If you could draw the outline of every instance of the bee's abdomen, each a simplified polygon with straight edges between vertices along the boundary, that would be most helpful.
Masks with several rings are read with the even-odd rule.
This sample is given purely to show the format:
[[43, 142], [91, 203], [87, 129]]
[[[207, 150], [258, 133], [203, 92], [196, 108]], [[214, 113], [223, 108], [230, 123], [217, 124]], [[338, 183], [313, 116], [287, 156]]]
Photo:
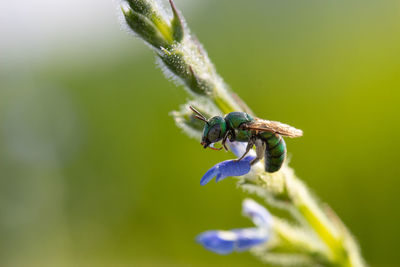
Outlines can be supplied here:
[[279, 134], [267, 133], [263, 133], [262, 136], [263, 141], [266, 143], [265, 158], [265, 170], [268, 172], [274, 172], [278, 171], [281, 167], [286, 157], [286, 145], [283, 139]]

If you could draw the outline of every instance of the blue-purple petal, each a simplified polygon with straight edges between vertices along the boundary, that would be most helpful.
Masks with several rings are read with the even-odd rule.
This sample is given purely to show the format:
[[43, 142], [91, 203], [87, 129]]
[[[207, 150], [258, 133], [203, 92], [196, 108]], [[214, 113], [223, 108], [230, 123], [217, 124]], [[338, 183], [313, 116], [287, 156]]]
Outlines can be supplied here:
[[234, 251], [244, 251], [261, 244], [268, 240], [268, 236], [267, 232], [263, 229], [255, 228], [249, 228], [245, 229], [236, 229], [229, 231], [208, 231], [201, 234], [197, 237], [197, 241], [201, 244], [207, 249], [216, 253], [221, 254], [228, 254]]
[[217, 164], [207, 171], [203, 176], [200, 182], [201, 185], [205, 185], [206, 184], [216, 176], [219, 174], [219, 168], [218, 164]]
[[232, 176], [241, 176], [247, 174], [251, 168], [250, 161], [256, 157], [252, 156], [248, 156], [239, 161], [233, 160], [229, 160], [221, 162], [215, 165], [205, 173], [200, 182], [201, 186], [207, 184], [210, 180], [216, 176], [216, 182], [217, 182], [227, 177]]
[[254, 224], [265, 229], [267, 229], [271, 228], [272, 221], [272, 217], [268, 210], [263, 206], [251, 199], [245, 199], [243, 202], [242, 206], [243, 214], [251, 218]]
[[[228, 139], [227, 144], [228, 146], [233, 153], [239, 158], [245, 153], [247, 146], [247, 142], [230, 142]], [[248, 155], [250, 155], [255, 156], [255, 152], [254, 150], [250, 150], [248, 153]]]
[[246, 229], [239, 229], [231, 230], [237, 234], [237, 239], [235, 249], [237, 251], [244, 251], [261, 244], [267, 242], [269, 238], [267, 231], [265, 229], [255, 228], [250, 228]]
[[196, 241], [201, 244], [207, 249], [216, 253], [221, 254], [228, 254], [234, 251], [234, 238], [233, 234], [228, 232], [222, 231], [207, 231], [197, 236]]

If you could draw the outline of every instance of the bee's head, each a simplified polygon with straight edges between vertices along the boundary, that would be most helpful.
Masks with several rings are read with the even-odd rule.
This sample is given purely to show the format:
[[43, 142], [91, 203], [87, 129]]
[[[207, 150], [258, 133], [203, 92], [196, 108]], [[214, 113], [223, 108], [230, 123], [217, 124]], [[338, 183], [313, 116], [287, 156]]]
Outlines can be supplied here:
[[212, 143], [218, 142], [218, 141], [222, 140], [226, 133], [226, 123], [223, 117], [219, 116], [215, 116], [215, 117], [210, 118], [206, 123], [203, 130], [203, 134], [201, 144], [202, 144], [204, 148], [206, 148]]
[[211, 144], [219, 141], [222, 140], [225, 135], [227, 130], [227, 126], [225, 121], [223, 117], [219, 116], [215, 116], [211, 118], [208, 120], [198, 111], [192, 107], [190, 106], [191, 110], [195, 112], [198, 115], [195, 115], [196, 118], [205, 122], [205, 124], [202, 137], [201, 144], [204, 148], [207, 148]]

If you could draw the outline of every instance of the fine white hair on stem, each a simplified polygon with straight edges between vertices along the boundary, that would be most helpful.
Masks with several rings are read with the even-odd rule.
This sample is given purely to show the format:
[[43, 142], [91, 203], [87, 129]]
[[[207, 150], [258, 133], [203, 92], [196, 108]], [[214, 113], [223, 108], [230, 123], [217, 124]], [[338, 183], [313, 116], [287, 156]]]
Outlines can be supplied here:
[[177, 127], [181, 129], [183, 133], [187, 134], [189, 137], [200, 140], [201, 136], [202, 136], [201, 131], [189, 126], [186, 122], [185, 124], [185, 119], [182, 115], [182, 114], [177, 111], [173, 111], [169, 113], [174, 118], [175, 124], [176, 122]]
[[139, 37], [128, 25], [125, 20], [125, 17], [123, 11], [127, 11], [129, 10], [129, 6], [127, 2], [123, 0], [113, 0], [113, 1], [116, 5], [116, 12], [120, 27], [120, 29], [124, 32], [131, 34], [132, 34]]
[[190, 93], [191, 93], [190, 89], [187, 88], [183, 80], [171, 71], [169, 67], [165, 65], [165, 63], [158, 57], [156, 57], [156, 65], [162, 72], [167, 79], [172, 82], [177, 86], [181, 86], [185, 88], [189, 94]]

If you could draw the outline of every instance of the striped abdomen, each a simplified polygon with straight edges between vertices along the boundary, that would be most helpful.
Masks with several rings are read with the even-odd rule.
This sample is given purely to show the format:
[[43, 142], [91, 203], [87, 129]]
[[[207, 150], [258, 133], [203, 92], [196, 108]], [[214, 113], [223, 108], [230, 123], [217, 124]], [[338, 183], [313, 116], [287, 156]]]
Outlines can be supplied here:
[[266, 143], [265, 158], [265, 170], [272, 173], [278, 171], [281, 167], [286, 157], [286, 145], [282, 137], [278, 134], [266, 132], [260, 134], [262, 140]]

